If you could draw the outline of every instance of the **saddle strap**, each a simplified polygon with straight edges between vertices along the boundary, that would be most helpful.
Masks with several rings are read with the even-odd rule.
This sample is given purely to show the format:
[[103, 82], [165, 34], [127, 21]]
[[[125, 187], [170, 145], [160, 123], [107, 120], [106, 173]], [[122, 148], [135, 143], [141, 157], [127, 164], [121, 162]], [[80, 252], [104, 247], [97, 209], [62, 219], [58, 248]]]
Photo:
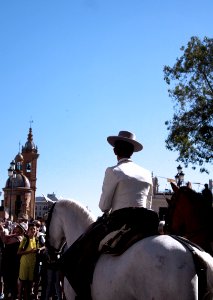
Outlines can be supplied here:
[[168, 235], [170, 236], [174, 239], [181, 243], [183, 245], [191, 252], [195, 266], [195, 268], [198, 278], [198, 300], [202, 300], [208, 292], [207, 289], [207, 267], [204, 261], [200, 259], [193, 247], [194, 247], [200, 250], [200, 251], [204, 251], [201, 247], [186, 239], [180, 236], [172, 235]]

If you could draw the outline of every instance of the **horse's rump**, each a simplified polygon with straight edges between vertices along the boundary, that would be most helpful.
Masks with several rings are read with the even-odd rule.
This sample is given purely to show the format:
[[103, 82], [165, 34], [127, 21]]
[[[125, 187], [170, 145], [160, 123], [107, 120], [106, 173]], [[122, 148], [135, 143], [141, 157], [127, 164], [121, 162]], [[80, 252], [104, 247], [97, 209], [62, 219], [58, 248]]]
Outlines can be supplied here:
[[[102, 255], [98, 261], [94, 273], [92, 289], [92, 296], [96, 299], [101, 299], [105, 300], [112, 299], [165, 299], [194, 299], [198, 299], [193, 295], [196, 293], [193, 289], [194, 282], [193, 280], [196, 276], [192, 255], [180, 243], [165, 235], [160, 235], [146, 238], [136, 243], [120, 256], [113, 257], [110, 255]], [[104, 296], [100, 293], [104, 291]], [[134, 292], [134, 298], [132, 295]]]

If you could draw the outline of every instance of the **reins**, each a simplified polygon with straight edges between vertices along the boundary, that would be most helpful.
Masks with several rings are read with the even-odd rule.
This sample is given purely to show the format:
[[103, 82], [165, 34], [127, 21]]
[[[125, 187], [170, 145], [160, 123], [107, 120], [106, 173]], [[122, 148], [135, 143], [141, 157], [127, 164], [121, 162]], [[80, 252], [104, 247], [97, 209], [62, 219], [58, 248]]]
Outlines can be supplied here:
[[49, 237], [49, 231], [50, 223], [52, 218], [52, 214], [56, 204], [56, 202], [54, 202], [48, 213], [48, 215], [46, 223], [46, 246], [49, 252], [51, 253], [58, 254], [60, 255], [63, 251], [66, 245], [66, 241], [67, 240], [63, 239], [61, 244], [60, 245], [58, 249], [57, 249], [51, 245], [50, 246]]

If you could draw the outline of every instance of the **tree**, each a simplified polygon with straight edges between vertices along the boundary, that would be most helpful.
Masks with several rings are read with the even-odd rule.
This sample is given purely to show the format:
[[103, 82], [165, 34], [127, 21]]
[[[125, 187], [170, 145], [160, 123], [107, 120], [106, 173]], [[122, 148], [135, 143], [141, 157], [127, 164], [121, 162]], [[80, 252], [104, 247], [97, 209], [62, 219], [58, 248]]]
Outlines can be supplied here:
[[174, 114], [172, 120], [165, 122], [169, 133], [166, 141], [166, 148], [172, 151], [178, 151], [179, 155], [177, 161], [183, 162], [186, 168], [190, 163], [195, 170], [197, 165], [200, 167], [200, 172], [209, 172], [206, 168], [206, 164], [211, 164], [213, 160], [213, 40], [206, 37], [202, 41], [197, 37], [192, 37], [185, 48], [184, 46], [179, 50], [183, 51], [183, 55], [177, 59], [174, 67], [164, 66], [164, 78], [169, 87], [169, 95], [174, 101]]

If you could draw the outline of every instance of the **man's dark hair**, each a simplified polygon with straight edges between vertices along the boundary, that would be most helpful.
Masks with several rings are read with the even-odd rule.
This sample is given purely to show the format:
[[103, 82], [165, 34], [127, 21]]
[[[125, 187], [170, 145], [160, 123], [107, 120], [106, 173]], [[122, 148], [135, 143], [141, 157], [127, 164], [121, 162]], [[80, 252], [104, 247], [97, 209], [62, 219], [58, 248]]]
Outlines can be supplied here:
[[134, 151], [134, 147], [131, 143], [124, 141], [118, 140], [120, 141], [116, 141], [115, 144], [114, 149], [114, 153], [120, 157], [125, 158], [130, 158]]

